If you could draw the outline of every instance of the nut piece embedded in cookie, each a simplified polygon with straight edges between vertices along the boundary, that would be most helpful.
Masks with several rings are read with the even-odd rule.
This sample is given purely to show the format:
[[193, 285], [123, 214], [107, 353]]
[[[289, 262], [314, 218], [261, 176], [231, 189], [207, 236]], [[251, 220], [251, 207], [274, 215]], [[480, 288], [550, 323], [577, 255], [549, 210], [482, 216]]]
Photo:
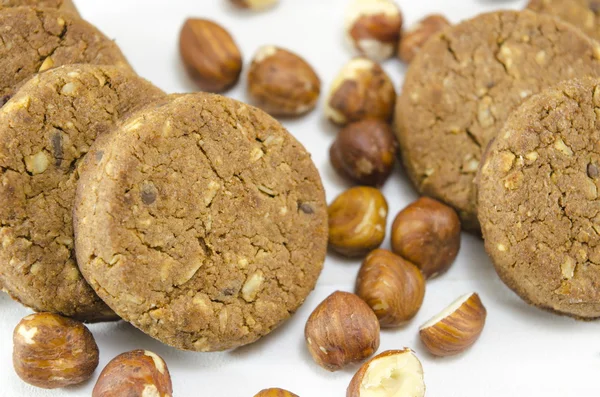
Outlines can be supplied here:
[[461, 237], [461, 230], [460, 219], [453, 209], [433, 199], [427, 197], [423, 197], [407, 207], [398, 214], [392, 226], [392, 251], [419, 267], [426, 278], [432, 278], [448, 270], [456, 258], [460, 249]]
[[54, 389], [82, 383], [91, 377], [99, 362], [99, 351], [93, 336], [89, 330], [81, 323], [52, 313], [36, 313], [23, 318], [16, 327], [13, 334], [13, 364], [16, 372], [21, 379], [28, 383], [41, 388]]
[[230, 0], [231, 4], [232, 4], [240, 8], [249, 9], [255, 11], [259, 11], [267, 9], [272, 7], [278, 4], [280, 0]]
[[277, 388], [269, 388], [271, 389], [266, 389], [261, 391], [253, 397], [298, 397], [297, 395], [286, 390]]
[[448, 356], [458, 354], [464, 351], [475, 343], [481, 334], [485, 324], [487, 312], [480, 299], [479, 295], [475, 293], [471, 293], [463, 296], [458, 299], [442, 312], [423, 325], [420, 329], [420, 339], [433, 356]]
[[382, 327], [397, 327], [404, 324], [415, 316], [422, 305], [425, 293], [425, 281], [419, 269], [414, 265], [389, 251], [382, 249], [378, 249], [369, 254], [361, 266], [356, 283], [356, 294], [372, 308], [379, 320]]
[[235, 85], [239, 79], [242, 69], [242, 55], [232, 36], [220, 25], [210, 20], [189, 18], [181, 28], [179, 43], [181, 57], [190, 76], [202, 90], [210, 92], [223, 92]]
[[100, 375], [92, 393], [92, 397], [111, 397], [134, 396], [171, 397], [173, 392], [171, 378], [166, 364], [162, 358], [156, 354], [152, 352], [144, 350], [135, 350], [121, 354], [109, 362]]
[[371, 356], [379, 348], [380, 338], [380, 327], [377, 318], [369, 306], [357, 296], [350, 293], [337, 291], [324, 300], [313, 312], [306, 323], [305, 334], [308, 349], [316, 363], [330, 371], [337, 371], [353, 363], [359, 363]]
[[360, 54], [376, 61], [382, 61], [393, 56], [396, 50], [400, 36], [403, 20], [403, 16], [398, 6], [392, 0], [354, 0], [350, 5], [346, 13], [345, 26], [346, 34], [349, 41]]
[[403, 33], [399, 44], [398, 53], [400, 59], [406, 63], [410, 63], [423, 46], [432, 36], [448, 26], [450, 26], [450, 22], [442, 15], [438, 14], [434, 14], [426, 17], [410, 28], [410, 29]]
[[393, 170], [396, 158], [397, 142], [391, 127], [388, 123], [378, 120], [366, 120], [350, 124], [339, 132], [335, 141], [330, 149], [330, 160], [333, 167], [340, 175], [360, 184], [369, 186], [380, 187], [386, 182]]
[[380, 65], [366, 58], [360, 57], [352, 60], [345, 65], [335, 79], [330, 89], [325, 105], [325, 113], [329, 120], [336, 124], [344, 126], [349, 123], [369, 119], [376, 119], [389, 122], [391, 120], [396, 100], [396, 94], [393, 83]]
[[388, 209], [387, 201], [380, 191], [374, 188], [361, 186], [350, 189], [338, 196], [328, 208], [329, 220], [329, 244], [331, 248], [343, 255], [350, 257], [360, 257], [377, 248], [382, 244], [385, 237]]
[[313, 68], [301, 57], [287, 50], [273, 46], [264, 46], [259, 49], [255, 55], [251, 64], [248, 76], [248, 91], [257, 106], [274, 116], [297, 116], [307, 113], [315, 107], [321, 91], [321, 84], [319, 78]]
[[346, 397], [423, 397], [425, 394], [425, 389], [424, 376], [422, 364], [413, 351], [409, 349], [395, 350], [383, 352], [364, 364], [354, 376], [347, 390]]

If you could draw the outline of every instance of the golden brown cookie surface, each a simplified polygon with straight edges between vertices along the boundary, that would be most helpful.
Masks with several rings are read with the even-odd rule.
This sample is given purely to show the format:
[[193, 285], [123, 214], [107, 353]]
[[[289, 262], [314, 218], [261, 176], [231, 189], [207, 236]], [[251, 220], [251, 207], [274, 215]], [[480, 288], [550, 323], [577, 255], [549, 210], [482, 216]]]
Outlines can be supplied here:
[[600, 79], [588, 79], [567, 82], [533, 97], [512, 114], [488, 150], [479, 177], [479, 215], [487, 250], [504, 282], [525, 300], [537, 306], [563, 314], [585, 319], [600, 318], [600, 200], [598, 195], [600, 184]]
[[600, 40], [600, 0], [530, 0], [528, 7], [530, 10], [555, 16], [574, 25], [596, 40]]
[[114, 42], [102, 34], [97, 28], [70, 13], [64, 13], [58, 10], [46, 9], [37, 10], [27, 7], [10, 8], [0, 9], [0, 37], [2, 45], [0, 45], [0, 96], [10, 95], [13, 87], [37, 73], [66, 64], [84, 64], [113, 65], [129, 70], [130, 66], [118, 47]]
[[54, 69], [34, 77], [24, 84], [11, 100], [0, 109], [0, 282], [5, 290], [17, 300], [36, 310], [53, 312], [86, 321], [98, 321], [115, 318], [114, 313], [99, 299], [80, 274], [75, 262], [72, 220], [72, 210], [80, 160], [87, 152], [96, 137], [110, 130], [119, 118], [138, 107], [164, 95], [159, 89], [133, 74], [116, 67], [84, 65], [72, 65]]
[[75, 213], [77, 258], [84, 276], [103, 299], [122, 317], [155, 338], [180, 349], [203, 351], [225, 350], [253, 342], [274, 329], [295, 312], [315, 285], [325, 258], [327, 239], [326, 203], [320, 177], [308, 153], [277, 121], [258, 109], [224, 97], [206, 94], [173, 96], [160, 104], [152, 105], [134, 115], [111, 135], [97, 141], [84, 166]]
[[72, 0], [0, 0], [0, 7], [19, 7], [24, 6], [40, 8], [46, 8], [57, 9], [57, 10], [70, 12], [76, 15], [79, 15], [77, 9]]
[[411, 64], [396, 110], [397, 133], [405, 166], [412, 181], [422, 194], [436, 198], [449, 204], [458, 210], [465, 229], [478, 232], [474, 180], [484, 148], [500, 129], [510, 113], [527, 98], [543, 89], [564, 80], [587, 75], [600, 76], [600, 48], [598, 44], [573, 27], [550, 16], [531, 12], [502, 11], [482, 15], [452, 27], [432, 38]]

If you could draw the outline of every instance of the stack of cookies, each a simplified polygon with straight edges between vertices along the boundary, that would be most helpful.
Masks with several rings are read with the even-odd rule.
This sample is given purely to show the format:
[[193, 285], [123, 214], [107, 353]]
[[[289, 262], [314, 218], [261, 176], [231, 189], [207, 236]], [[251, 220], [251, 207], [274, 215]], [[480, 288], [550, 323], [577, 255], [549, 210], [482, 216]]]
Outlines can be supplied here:
[[396, 112], [397, 133], [405, 165], [414, 184], [422, 194], [440, 199], [457, 209], [466, 230], [483, 234], [487, 250], [503, 280], [526, 301], [549, 310], [583, 319], [600, 318], [600, 202], [598, 198], [600, 149], [600, 45], [573, 25], [559, 20], [549, 13], [503, 11], [482, 15], [449, 28], [432, 38], [411, 64]]
[[327, 231], [325, 196], [319, 175], [307, 152], [280, 124], [262, 111], [238, 102], [211, 94], [167, 95], [134, 73], [117, 46], [91, 25], [78, 17], [72, 2], [56, 0], [38, 1], [2, 1], [0, 24], [3, 28], [0, 50], [0, 88], [5, 104], [0, 110], [0, 285], [16, 300], [37, 311], [56, 313], [87, 322], [125, 319], [152, 336], [176, 348], [199, 351], [223, 350], [249, 343], [273, 330], [298, 308], [315, 285], [325, 258]]

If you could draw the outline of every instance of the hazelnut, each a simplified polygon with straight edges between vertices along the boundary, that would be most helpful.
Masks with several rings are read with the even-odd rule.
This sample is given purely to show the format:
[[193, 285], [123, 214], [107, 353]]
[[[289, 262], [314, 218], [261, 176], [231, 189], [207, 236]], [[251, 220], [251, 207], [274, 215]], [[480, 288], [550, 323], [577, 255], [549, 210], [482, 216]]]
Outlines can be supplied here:
[[304, 114], [314, 109], [320, 95], [321, 85], [319, 78], [312, 67], [301, 57], [287, 50], [273, 46], [264, 46], [257, 51], [251, 64], [248, 76], [248, 90], [250, 95], [259, 107], [274, 116], [296, 116]]
[[403, 21], [403, 16], [401, 11], [397, 5], [391, 0], [354, 0], [350, 5], [346, 14], [345, 21], [345, 28], [347, 37], [349, 41], [360, 54], [376, 61], [382, 61], [391, 57], [394, 55], [399, 42]]
[[232, 36], [221, 26], [212, 21], [201, 19], [188, 19], [184, 24], [180, 33], [180, 53], [185, 66], [190, 76], [198, 85], [204, 91], [219, 93], [227, 90], [237, 83], [242, 70], [242, 55]]
[[461, 237], [461, 227], [459, 218], [454, 209], [428, 197], [423, 197], [407, 207], [398, 214], [392, 226], [392, 251], [419, 267], [426, 278], [432, 278], [448, 270], [454, 261], [460, 249]]
[[325, 114], [333, 123], [344, 126], [350, 123], [367, 119], [376, 119], [388, 122], [391, 121], [396, 99], [396, 94], [393, 83], [380, 65], [366, 58], [355, 58], [345, 65], [332, 84], [325, 106]]
[[350, 364], [361, 362], [375, 353], [379, 346], [380, 340], [380, 327], [376, 316], [366, 303], [357, 296], [350, 293], [337, 291], [324, 300], [313, 312], [306, 323], [305, 334], [308, 350], [317, 364], [330, 371], [337, 371]]
[[373, 358], [362, 366], [353, 378], [347, 390], [346, 397], [424, 397], [426, 386], [425, 388], [423, 368], [420, 361], [410, 349], [385, 351]]
[[297, 395], [290, 392], [289, 391], [277, 388], [273, 388], [269, 389], [266, 389], [261, 391], [253, 397], [298, 397]]
[[343, 255], [350, 257], [360, 257], [379, 247], [384, 242], [388, 211], [387, 201], [380, 191], [374, 188], [361, 186], [350, 189], [338, 196], [328, 208], [329, 224], [329, 243], [331, 248]]
[[114, 358], [106, 365], [97, 381], [92, 393], [92, 397], [148, 396], [157, 397], [171, 397], [173, 392], [169, 371], [166, 364], [162, 358], [153, 352], [142, 350], [136, 350], [123, 353]]
[[369, 305], [379, 319], [381, 327], [397, 327], [412, 319], [417, 313], [422, 305], [425, 293], [425, 281], [419, 269], [415, 266], [389, 251], [378, 249], [369, 254], [363, 263], [359, 272], [356, 285], [356, 294]]
[[407, 63], [410, 63], [428, 40], [434, 35], [444, 29], [445, 27], [450, 26], [450, 22], [443, 16], [438, 14], [434, 14], [426, 17], [413, 26], [403, 34], [399, 44], [398, 53], [401, 60]]
[[229, 0], [232, 4], [238, 7], [257, 11], [267, 9], [272, 7], [279, 3], [279, 0]]
[[330, 159], [333, 166], [339, 174], [359, 184], [378, 187], [382, 186], [388, 179], [394, 167], [397, 145], [395, 136], [389, 124], [378, 120], [364, 120], [349, 125], [340, 131], [330, 150]]
[[483, 330], [485, 323], [487, 312], [480, 299], [479, 295], [475, 293], [471, 293], [461, 297], [454, 302], [447, 308], [429, 321], [420, 328], [420, 338], [430, 353], [436, 356], [449, 356], [461, 353], [471, 346], [477, 341]]
[[99, 353], [97, 345], [91, 332], [80, 322], [50, 313], [36, 313], [23, 318], [16, 327], [13, 334], [13, 365], [18, 376], [24, 381], [35, 386], [48, 389], [59, 388], [82, 383], [91, 377], [99, 362]]

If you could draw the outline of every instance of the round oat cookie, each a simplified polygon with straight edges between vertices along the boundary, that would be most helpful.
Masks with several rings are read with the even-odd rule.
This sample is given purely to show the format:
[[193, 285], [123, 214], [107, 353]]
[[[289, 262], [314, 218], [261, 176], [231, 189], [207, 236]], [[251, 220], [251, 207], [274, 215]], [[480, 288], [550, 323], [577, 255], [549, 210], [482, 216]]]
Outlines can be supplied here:
[[549, 14], [560, 18], [565, 21], [570, 23], [579, 28], [591, 37], [600, 41], [600, 0], [530, 0], [527, 7], [532, 11]]
[[503, 125], [511, 111], [531, 95], [564, 80], [587, 75], [600, 76], [600, 48], [598, 44], [573, 27], [550, 16], [530, 12], [503, 11], [485, 14], [446, 29], [432, 38], [411, 64], [397, 107], [396, 116], [397, 132], [406, 169], [416, 187], [423, 194], [443, 201], [457, 209], [465, 229], [475, 232], [479, 230], [476, 211], [476, 195], [474, 181], [483, 150]]
[[57, 9], [63, 11], [70, 12], [76, 15], [80, 15], [79, 14], [72, 0], [0, 0], [0, 7], [14, 7], [27, 6], [41, 8], [48, 8]]
[[585, 319], [600, 318], [600, 79], [587, 79], [566, 82], [533, 97], [514, 112], [487, 151], [479, 177], [479, 216], [487, 250], [502, 280], [525, 300], [537, 306], [563, 314]]
[[10, 101], [0, 109], [0, 282], [5, 290], [17, 300], [38, 311], [53, 312], [86, 321], [100, 321], [117, 317], [97, 296], [79, 273], [75, 260], [72, 221], [72, 209], [78, 175], [77, 168], [82, 157], [86, 154], [95, 138], [112, 128], [119, 118], [147, 103], [164, 95], [159, 89], [130, 72], [111, 66], [71, 65], [54, 69], [36, 76], [25, 83]]
[[121, 317], [160, 341], [180, 349], [198, 351], [226, 350], [253, 342], [272, 331], [298, 309], [315, 285], [325, 258], [327, 242], [327, 220], [324, 190], [318, 173], [308, 153], [279, 123], [261, 110], [221, 96], [206, 94], [192, 94], [174, 97], [137, 113], [112, 134], [96, 142], [83, 168], [75, 211], [76, 253], [82, 273], [101, 298]]
[[27, 79], [36, 73], [55, 67], [67, 64], [81, 64], [114, 65], [129, 70], [130, 67], [117, 45], [89, 23], [72, 14], [50, 9], [41, 9], [37, 10], [29, 7], [1, 8], [0, 16], [0, 96], [10, 96], [12, 92], [12, 87]]

